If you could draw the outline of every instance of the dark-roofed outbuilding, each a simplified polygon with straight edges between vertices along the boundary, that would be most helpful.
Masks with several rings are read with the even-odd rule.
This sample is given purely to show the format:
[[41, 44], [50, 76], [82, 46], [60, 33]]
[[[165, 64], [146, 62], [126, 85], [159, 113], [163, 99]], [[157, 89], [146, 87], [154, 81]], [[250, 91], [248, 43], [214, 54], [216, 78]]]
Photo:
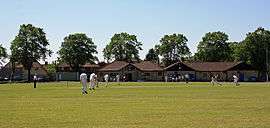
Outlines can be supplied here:
[[[33, 62], [32, 67], [30, 73], [31, 78], [33, 78], [33, 77], [36, 73], [38, 78], [40, 80], [48, 80], [49, 78], [48, 73], [45, 67], [43, 66], [38, 62]], [[22, 64], [16, 63], [15, 64], [15, 68], [13, 76], [13, 79], [17, 81], [23, 80], [27, 80], [28, 78], [28, 71], [25, 69], [24, 68]], [[11, 62], [8, 62], [5, 66], [0, 69], [0, 79], [11, 79], [12, 73], [12, 66]]]
[[211, 76], [216, 75], [220, 76], [217, 78], [222, 81], [231, 81], [233, 75], [238, 75], [241, 81], [255, 81], [258, 75], [258, 73], [256, 69], [249, 65], [242, 62], [178, 62], [176, 63], [171, 65], [166, 68], [165, 69], [165, 74], [169, 76], [170, 75], [177, 76], [185, 74], [189, 74], [192, 80], [201, 81], [210, 81], [211, 77]]
[[104, 76], [105, 74], [109, 74], [110, 78], [111, 81], [115, 81], [115, 79], [116, 75], [120, 75], [121, 82], [122, 81], [162, 81], [163, 73], [163, 69], [157, 64], [153, 63], [149, 61], [144, 61], [136, 63], [130, 63], [123, 61], [115, 61], [111, 63], [104, 67], [99, 70], [99, 76]]
[[81, 65], [80, 66], [80, 72], [77, 72], [73, 70], [69, 64], [64, 63], [57, 66], [57, 80], [62, 81], [74, 81], [79, 80], [79, 74], [83, 72], [87, 74], [89, 76], [92, 72], [97, 73], [101, 66], [97, 64], [85, 63], [87, 64]]

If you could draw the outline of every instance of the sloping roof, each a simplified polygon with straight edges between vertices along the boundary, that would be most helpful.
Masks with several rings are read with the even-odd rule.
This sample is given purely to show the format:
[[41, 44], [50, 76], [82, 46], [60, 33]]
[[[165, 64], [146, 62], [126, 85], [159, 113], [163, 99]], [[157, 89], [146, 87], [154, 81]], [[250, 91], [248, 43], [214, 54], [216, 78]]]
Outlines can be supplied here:
[[163, 70], [159, 65], [154, 63], [150, 61], [144, 61], [136, 63], [132, 64], [134, 63], [130, 63], [123, 61], [114, 61], [113, 63], [109, 64], [103, 68], [98, 71], [118, 71], [125, 67], [129, 65], [129, 64], [134, 66], [140, 70], [143, 71], [161, 71]]
[[[93, 64], [87, 63], [86, 64], [79, 67], [92, 68], [97, 68], [101, 67], [97, 64]], [[57, 66], [61, 68], [66, 68], [70, 67], [70, 65], [65, 63], [61, 64]]]
[[169, 70], [176, 66], [181, 65], [181, 68], [183, 68], [183, 64], [185, 68], [186, 66], [186, 69], [193, 70], [195, 70], [191, 67], [188, 66], [190, 65], [187, 65], [181, 62], [177, 62], [177, 63], [172, 64], [165, 68], [163, 69], [165, 70]]
[[107, 65], [99, 70], [100, 71], [118, 71], [127, 66], [128, 65], [130, 64], [124, 61], [115, 61], [113, 62], [112, 63]]
[[66, 68], [64, 67], [70, 67], [70, 65], [65, 63], [61, 64], [56, 67]]
[[[38, 62], [33, 62], [32, 67], [33, 68], [43, 68], [43, 66]], [[15, 68], [23, 68], [23, 65], [21, 64], [16, 63], [15, 66]], [[9, 62], [3, 67], [10, 68], [12, 67], [11, 62]]]
[[208, 71], [212, 72], [219, 71], [226, 71], [243, 62], [191, 62], [193, 63], [187, 62], [182, 63], [193, 69], [196, 71]]
[[[11, 62], [8, 62], [4, 67], [0, 69], [1, 75], [0, 73], [0, 77], [9, 77], [12, 71], [12, 66]], [[39, 69], [43, 74], [47, 75], [48, 73], [47, 69], [38, 62], [33, 62], [32, 66], [32, 70], [35, 69]], [[23, 68], [25, 70], [23, 67], [23, 65], [21, 64], [16, 63], [15, 66], [16, 69], [21, 68]]]
[[101, 66], [97, 64], [93, 64], [87, 63], [86, 64], [81, 66], [81, 67], [90, 68], [99, 68]]
[[163, 69], [157, 64], [150, 61], [141, 61], [143, 62], [132, 64], [140, 70], [143, 71], [162, 71]]

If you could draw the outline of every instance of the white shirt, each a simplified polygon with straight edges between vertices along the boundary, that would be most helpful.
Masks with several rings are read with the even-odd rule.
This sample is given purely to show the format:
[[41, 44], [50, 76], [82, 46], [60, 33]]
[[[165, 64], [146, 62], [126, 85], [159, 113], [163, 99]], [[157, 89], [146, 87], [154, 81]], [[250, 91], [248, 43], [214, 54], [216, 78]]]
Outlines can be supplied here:
[[215, 77], [212, 76], [211, 79], [213, 81], [215, 81]]
[[87, 74], [83, 73], [80, 75], [80, 79], [82, 82], [86, 82], [87, 80]]
[[92, 73], [90, 76], [90, 81], [94, 81], [95, 79], [95, 73]]
[[35, 74], [33, 79], [36, 80], [37, 80], [37, 76]]
[[120, 75], [117, 75], [116, 78], [116, 79], [118, 83], [120, 79]]
[[187, 73], [185, 76], [186, 79], [189, 79], [189, 75]]
[[234, 80], [235, 79], [239, 79], [238, 78], [236, 75], [233, 75]]
[[106, 82], [107, 81], [109, 76], [107, 73], [105, 76], [104, 74], [104, 78]]

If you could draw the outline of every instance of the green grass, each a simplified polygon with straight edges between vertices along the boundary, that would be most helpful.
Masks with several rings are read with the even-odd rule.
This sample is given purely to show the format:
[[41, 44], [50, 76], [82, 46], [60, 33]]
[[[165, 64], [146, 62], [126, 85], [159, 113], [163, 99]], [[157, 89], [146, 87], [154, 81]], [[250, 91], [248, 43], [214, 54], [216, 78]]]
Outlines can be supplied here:
[[209, 83], [192, 83], [188, 86], [182, 83], [122, 83], [118, 85], [114, 83], [107, 88], [103, 87], [98, 88], [95, 92], [87, 95], [82, 95], [79, 82], [69, 82], [68, 87], [65, 81], [57, 83], [39, 83], [36, 89], [32, 88], [32, 84], [0, 84], [0, 127], [16, 128], [21, 127], [67, 127], [72, 128], [77, 127], [81, 128], [85, 127], [104, 128], [128, 128], [137, 127], [156, 128], [160, 127], [167, 128], [178, 128], [182, 127], [195, 128], [207, 128], [211, 127], [216, 128], [270, 128], [270, 85], [262, 83], [243, 83], [238, 87], [233, 86], [230, 82], [222, 86], [210, 86]]

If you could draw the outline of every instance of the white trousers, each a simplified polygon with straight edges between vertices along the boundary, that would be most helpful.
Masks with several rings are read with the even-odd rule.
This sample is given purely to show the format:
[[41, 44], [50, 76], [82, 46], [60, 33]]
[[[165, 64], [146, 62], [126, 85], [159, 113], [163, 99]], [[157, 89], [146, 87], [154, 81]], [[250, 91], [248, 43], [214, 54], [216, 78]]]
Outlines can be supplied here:
[[86, 81], [82, 81], [82, 91], [83, 93], [87, 91], [87, 82]]
[[91, 80], [89, 88], [94, 88], [95, 87], [95, 83], [96, 82], [92, 81]]

